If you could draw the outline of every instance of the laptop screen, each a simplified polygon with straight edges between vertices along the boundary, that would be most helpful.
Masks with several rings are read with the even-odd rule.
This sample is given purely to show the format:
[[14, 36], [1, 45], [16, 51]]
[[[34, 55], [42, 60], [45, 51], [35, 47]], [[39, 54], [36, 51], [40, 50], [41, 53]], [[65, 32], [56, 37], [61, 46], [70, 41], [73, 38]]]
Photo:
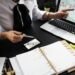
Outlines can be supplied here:
[[67, 16], [68, 17], [64, 19], [73, 23], [75, 23], [75, 5], [75, 0], [61, 0], [59, 1], [59, 5], [58, 9], [61, 10], [67, 8], [65, 9], [69, 8], [74, 9], [74, 10], [70, 11], [66, 11], [70, 14]]

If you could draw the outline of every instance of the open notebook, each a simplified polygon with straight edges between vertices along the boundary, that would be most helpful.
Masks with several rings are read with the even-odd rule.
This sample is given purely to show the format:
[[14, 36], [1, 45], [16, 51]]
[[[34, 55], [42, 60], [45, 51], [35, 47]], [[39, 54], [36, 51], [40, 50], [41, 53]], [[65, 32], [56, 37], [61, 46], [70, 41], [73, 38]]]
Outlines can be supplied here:
[[61, 73], [74, 67], [75, 67], [75, 56], [69, 51], [67, 47], [65, 47], [63, 43], [61, 41], [57, 41], [59, 42], [56, 42], [52, 44], [39, 48], [37, 48], [33, 50], [26, 53], [21, 54], [16, 56], [17, 57], [10, 58], [11, 64], [12, 64], [15, 71], [16, 71], [16, 75], [18, 75], [18, 73], [20, 73], [19, 75], [57, 75]]

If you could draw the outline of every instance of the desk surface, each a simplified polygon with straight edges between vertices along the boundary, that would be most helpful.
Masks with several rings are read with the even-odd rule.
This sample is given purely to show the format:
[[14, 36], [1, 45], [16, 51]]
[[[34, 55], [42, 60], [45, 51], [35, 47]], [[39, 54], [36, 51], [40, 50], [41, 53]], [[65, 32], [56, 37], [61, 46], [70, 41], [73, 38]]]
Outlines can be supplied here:
[[50, 44], [59, 40], [63, 40], [61, 38], [57, 37], [52, 34], [50, 34], [50, 33], [45, 31], [40, 28], [40, 26], [44, 23], [41, 21], [35, 21], [32, 26], [33, 29], [35, 33], [36, 38], [40, 40], [41, 42], [40, 46], [44, 46], [45, 45]]

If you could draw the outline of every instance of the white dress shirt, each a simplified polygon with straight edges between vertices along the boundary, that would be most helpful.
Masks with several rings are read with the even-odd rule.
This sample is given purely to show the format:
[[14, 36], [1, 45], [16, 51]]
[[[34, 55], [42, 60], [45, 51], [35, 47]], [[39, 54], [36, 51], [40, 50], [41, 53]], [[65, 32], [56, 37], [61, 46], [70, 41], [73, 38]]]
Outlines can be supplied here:
[[[0, 32], [4, 31], [13, 30], [13, 10], [12, 12], [13, 7], [17, 4], [11, 0], [0, 0]], [[42, 15], [46, 12], [44, 11], [39, 10], [37, 4], [36, 0], [20, 0], [19, 4], [20, 3], [21, 4], [25, 4], [28, 8], [30, 12], [29, 12], [31, 19], [35, 19], [34, 20], [38, 19], [42, 19]]]
[[42, 19], [42, 15], [46, 12], [44, 11], [40, 11], [37, 4], [37, 0], [20, 0], [21, 5], [22, 4], [25, 4], [28, 8], [29, 9], [31, 18], [35, 19], [34, 20], [38, 19]]

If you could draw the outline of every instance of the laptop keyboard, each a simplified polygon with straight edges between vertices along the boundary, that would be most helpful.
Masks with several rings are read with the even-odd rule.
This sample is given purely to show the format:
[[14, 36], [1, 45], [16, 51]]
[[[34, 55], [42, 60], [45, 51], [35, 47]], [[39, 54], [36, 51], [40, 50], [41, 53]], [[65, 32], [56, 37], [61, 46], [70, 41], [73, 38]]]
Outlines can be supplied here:
[[48, 22], [47, 22], [40, 26], [40, 28], [48, 32], [53, 34], [54, 35], [66, 40], [75, 44], [75, 26], [66, 22], [60, 21], [62, 20], [56, 19], [58, 20], [51, 20]]
[[49, 23], [60, 28], [72, 33], [75, 34], [75, 26], [74, 25], [61, 20], [57, 19], [49, 21]]

